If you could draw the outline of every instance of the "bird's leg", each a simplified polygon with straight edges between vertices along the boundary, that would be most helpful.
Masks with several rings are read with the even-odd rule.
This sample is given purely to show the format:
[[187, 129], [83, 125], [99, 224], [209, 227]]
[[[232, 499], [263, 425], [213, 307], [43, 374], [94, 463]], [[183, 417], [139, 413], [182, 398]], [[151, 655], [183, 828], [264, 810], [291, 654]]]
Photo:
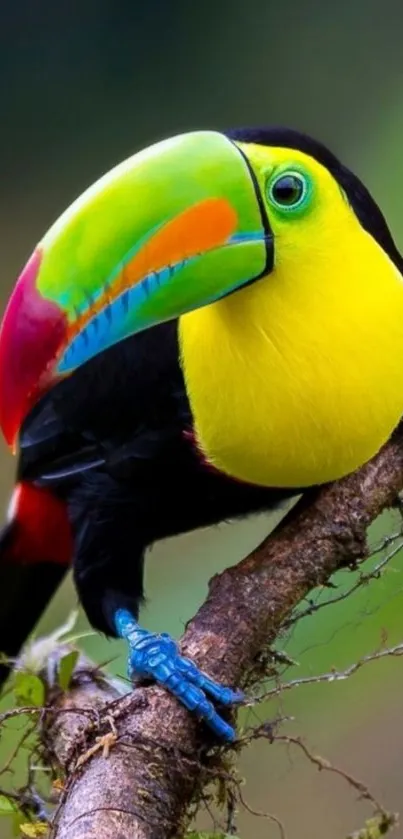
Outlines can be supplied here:
[[[243, 700], [242, 694], [218, 683], [199, 670], [193, 662], [181, 656], [178, 646], [170, 636], [164, 633], [160, 635], [145, 630], [137, 622], [138, 611], [143, 599], [143, 576], [144, 554], [146, 547], [154, 541], [150, 539], [150, 509], [155, 516], [154, 496], [147, 494], [147, 484], [140, 483], [137, 493], [131, 483], [129, 504], [126, 497], [126, 483], [121, 486], [108, 475], [96, 475], [95, 491], [88, 475], [69, 504], [76, 517], [74, 521], [75, 537], [74, 578], [81, 603], [90, 625], [109, 636], [125, 638], [129, 645], [129, 671], [132, 678], [153, 680], [170, 692], [189, 710], [206, 723], [217, 736], [227, 741], [235, 740], [235, 730], [219, 715], [214, 703], [229, 706]], [[161, 502], [161, 515], [165, 513]]]
[[244, 697], [242, 693], [218, 684], [202, 672], [188, 659], [180, 655], [177, 643], [167, 633], [157, 634], [143, 629], [127, 609], [118, 609], [115, 614], [115, 624], [118, 635], [128, 641], [130, 650], [129, 659], [129, 677], [150, 677], [171, 692], [187, 708], [209, 725], [216, 735], [228, 741], [235, 740], [235, 731], [217, 712], [208, 695], [215, 701], [224, 705], [230, 705], [240, 702]]

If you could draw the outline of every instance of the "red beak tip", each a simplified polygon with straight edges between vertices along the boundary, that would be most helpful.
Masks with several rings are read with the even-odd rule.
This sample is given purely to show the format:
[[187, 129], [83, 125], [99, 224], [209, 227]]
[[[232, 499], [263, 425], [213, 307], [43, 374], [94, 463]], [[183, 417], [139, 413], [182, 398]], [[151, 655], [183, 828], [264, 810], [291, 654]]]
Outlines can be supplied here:
[[[38, 248], [32, 255], [18, 279], [4, 315], [0, 330], [0, 426], [8, 445], [15, 454], [21, 425], [33, 405], [42, 392], [42, 378], [51, 368], [65, 339], [67, 324], [66, 315], [55, 303], [43, 297], [37, 289], [37, 280], [42, 260], [42, 251]], [[51, 379], [51, 371], [47, 376], [47, 385]]]

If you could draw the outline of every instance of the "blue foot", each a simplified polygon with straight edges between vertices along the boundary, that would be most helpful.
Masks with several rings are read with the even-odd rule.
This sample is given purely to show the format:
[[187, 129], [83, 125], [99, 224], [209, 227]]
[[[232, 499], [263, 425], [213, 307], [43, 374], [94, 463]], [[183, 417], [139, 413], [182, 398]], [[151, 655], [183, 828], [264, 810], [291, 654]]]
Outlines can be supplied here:
[[180, 656], [176, 642], [167, 634], [158, 635], [141, 628], [128, 611], [121, 609], [115, 613], [115, 623], [119, 636], [127, 640], [130, 648], [129, 665], [129, 676], [151, 677], [161, 685], [165, 687], [202, 720], [207, 723], [217, 736], [232, 742], [236, 736], [234, 729], [219, 716], [212, 703], [205, 694], [209, 694], [216, 702], [226, 705], [238, 703], [244, 699], [244, 695], [239, 691], [234, 691], [217, 683], [204, 674], [189, 660]]

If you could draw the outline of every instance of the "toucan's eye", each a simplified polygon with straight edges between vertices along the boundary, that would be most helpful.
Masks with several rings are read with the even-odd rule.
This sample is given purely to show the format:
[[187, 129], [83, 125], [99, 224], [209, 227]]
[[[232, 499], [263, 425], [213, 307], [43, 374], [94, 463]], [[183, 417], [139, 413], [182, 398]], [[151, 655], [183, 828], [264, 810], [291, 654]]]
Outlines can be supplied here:
[[297, 172], [286, 171], [279, 175], [269, 183], [268, 196], [274, 205], [283, 210], [294, 210], [300, 207], [304, 204], [309, 192], [307, 180], [303, 175]]

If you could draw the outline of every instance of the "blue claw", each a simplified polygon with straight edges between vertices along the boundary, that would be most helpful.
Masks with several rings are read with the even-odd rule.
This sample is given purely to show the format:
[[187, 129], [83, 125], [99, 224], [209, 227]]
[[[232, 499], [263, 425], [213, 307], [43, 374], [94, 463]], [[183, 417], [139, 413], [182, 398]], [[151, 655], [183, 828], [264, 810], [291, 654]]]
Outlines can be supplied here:
[[226, 741], [232, 741], [237, 737], [234, 729], [221, 718], [205, 694], [209, 694], [215, 701], [224, 705], [232, 705], [245, 699], [243, 693], [218, 684], [198, 669], [190, 660], [180, 656], [176, 642], [167, 634], [158, 635], [141, 628], [128, 611], [122, 609], [116, 612], [115, 621], [118, 634], [127, 640], [130, 648], [129, 667], [129, 676], [151, 677], [157, 682], [166, 688], [181, 701], [183, 705], [208, 724], [215, 734]]

